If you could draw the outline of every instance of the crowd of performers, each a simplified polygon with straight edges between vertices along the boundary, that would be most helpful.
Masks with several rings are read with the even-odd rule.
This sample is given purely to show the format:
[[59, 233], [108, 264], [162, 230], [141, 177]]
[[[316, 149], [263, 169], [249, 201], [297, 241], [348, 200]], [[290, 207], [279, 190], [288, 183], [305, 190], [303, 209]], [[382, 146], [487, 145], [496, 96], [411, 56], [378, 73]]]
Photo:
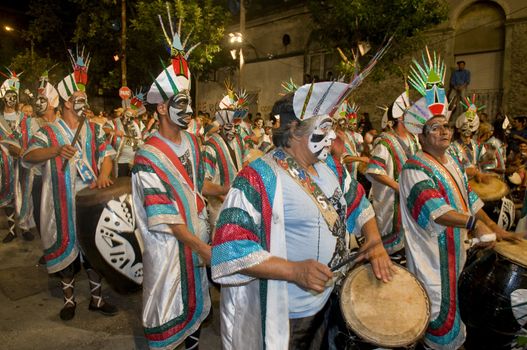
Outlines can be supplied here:
[[490, 173], [522, 185], [527, 141], [519, 132], [507, 166], [504, 140], [499, 139], [488, 121], [480, 122], [475, 100], [465, 100], [466, 111], [451, 121], [444, 89], [445, 65], [427, 50], [422, 63], [415, 62], [408, 83], [424, 97], [410, 102], [408, 86], [386, 110], [381, 135], [358, 133], [358, 109], [349, 96], [382, 56], [382, 50], [352, 82], [316, 82], [298, 87], [292, 82], [284, 83], [285, 93], [273, 106], [274, 123], [257, 117], [253, 126], [247, 121], [248, 103], [246, 95], [229, 87], [212, 120], [192, 117], [188, 56], [176, 32], [166, 39], [171, 48], [171, 64], [163, 69], [146, 94], [139, 92], [109, 120], [92, 116], [85, 91], [89, 59], [83, 52], [70, 53], [74, 71], [54, 87], [43, 73], [34, 100], [34, 117], [20, 111], [18, 103], [20, 84], [14, 71], [0, 88], [3, 105], [0, 115], [0, 206], [5, 209], [9, 226], [5, 244], [17, 237], [17, 231], [24, 239], [33, 240], [31, 229], [36, 226], [42, 242], [44, 263], [49, 273], [59, 275], [65, 299], [59, 317], [67, 321], [75, 316], [74, 277], [83, 266], [89, 277], [91, 298], [89, 309], [111, 316], [117, 309], [101, 296], [101, 276], [92, 266], [79, 244], [75, 194], [86, 188], [111, 188], [114, 178], [131, 176], [133, 209], [142, 244], [143, 282], [143, 326], [150, 349], [173, 349], [183, 343], [187, 349], [197, 349], [201, 325], [211, 310], [207, 266], [211, 267], [211, 279], [221, 286], [221, 337], [223, 349], [341, 349], [332, 335], [339, 333], [337, 288], [332, 281], [335, 268], [345, 275], [355, 247], [359, 246], [356, 260], [369, 260], [376, 278], [387, 284], [394, 278], [394, 263], [405, 264], [424, 286], [430, 299], [430, 322], [418, 346], [433, 349], [456, 349], [463, 345], [467, 334], [459, 313], [457, 289], [459, 275], [466, 260], [467, 242], [477, 242], [480, 247], [493, 246], [493, 239], [515, 241], [521, 239], [492, 221], [482, 208], [484, 204], [469, 184], [469, 180], [485, 184]]

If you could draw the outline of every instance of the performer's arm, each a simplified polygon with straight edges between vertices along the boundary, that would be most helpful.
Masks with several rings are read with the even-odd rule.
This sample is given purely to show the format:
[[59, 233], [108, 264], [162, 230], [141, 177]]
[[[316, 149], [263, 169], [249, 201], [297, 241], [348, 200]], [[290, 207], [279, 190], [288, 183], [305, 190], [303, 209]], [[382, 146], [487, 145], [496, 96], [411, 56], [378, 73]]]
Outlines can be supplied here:
[[380, 183], [391, 188], [398, 193], [399, 191], [399, 184], [394, 180], [388, 176], [386, 175], [372, 173], [368, 173], [368, 174], [371, 178], [379, 183]]
[[62, 146], [54, 146], [45, 148], [41, 148], [35, 149], [27, 153], [23, 158], [23, 160], [29, 163], [40, 163], [59, 156], [68, 159], [72, 158], [78, 150], [76, 148], [70, 145], [64, 145]]
[[169, 225], [173, 235], [182, 243], [187, 246], [198, 254], [203, 258], [207, 265], [210, 265], [211, 255], [211, 246], [202, 241], [196, 236], [191, 233], [188, 229], [186, 225], [182, 224], [177, 224], [175, 225]]
[[113, 181], [109, 178], [112, 170], [113, 168], [113, 163], [112, 159], [108, 156], [106, 156], [103, 160], [100, 171], [99, 175], [95, 182], [92, 183], [91, 188], [103, 188], [108, 187], [113, 184]]
[[376, 278], [384, 281], [385, 282], [389, 282], [392, 278], [394, 272], [392, 263], [382, 243], [381, 237], [377, 226], [375, 217], [373, 217], [364, 224], [361, 229], [362, 235], [366, 238], [365, 242], [361, 247], [359, 251], [359, 260], [361, 255], [362, 255], [368, 259], [372, 265], [373, 270]]
[[486, 213], [482, 208], [476, 213], [476, 217], [494, 232], [495, 232], [498, 240], [517, 241], [521, 240], [520, 236], [518, 236], [510, 232], [508, 232], [495, 223]]
[[240, 271], [244, 274], [258, 278], [279, 280], [283, 280], [294, 283], [303, 288], [312, 290], [319, 293], [325, 290], [327, 282], [334, 276], [328, 266], [311, 259], [297, 262], [290, 261], [277, 257], [273, 256], [259, 264], [255, 265]]
[[219, 185], [214, 183], [209, 180], [205, 180], [203, 186], [202, 190], [202, 194], [206, 196], [218, 196], [225, 195], [229, 192], [230, 187], [226, 185], [224, 186]]

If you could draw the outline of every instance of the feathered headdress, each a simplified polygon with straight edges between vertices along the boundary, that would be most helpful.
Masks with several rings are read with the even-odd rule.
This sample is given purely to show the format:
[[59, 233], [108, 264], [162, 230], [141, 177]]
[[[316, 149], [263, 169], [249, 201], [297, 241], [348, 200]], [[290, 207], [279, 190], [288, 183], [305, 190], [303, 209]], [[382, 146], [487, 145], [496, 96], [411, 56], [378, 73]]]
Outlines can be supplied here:
[[232, 123], [236, 119], [243, 119], [247, 115], [249, 102], [246, 91], [242, 90], [236, 93], [233, 88], [230, 82], [226, 81], [225, 84], [227, 90], [227, 94], [222, 99], [219, 104], [219, 109], [216, 115], [216, 119], [221, 126], [227, 123]]
[[332, 117], [343, 103], [350, 95], [364, 80], [371, 72], [377, 63], [385, 53], [391, 44], [393, 36], [387, 42], [374, 56], [367, 65], [361, 72], [356, 74], [350, 83], [332, 82], [324, 82], [307, 84], [302, 86], [297, 89], [294, 96], [293, 105], [296, 117], [301, 120], [307, 119], [319, 115], [326, 114]]
[[39, 78], [39, 86], [37, 90], [38, 93], [44, 96], [48, 99], [49, 104], [54, 108], [58, 107], [59, 103], [59, 93], [55, 88], [49, 81], [49, 71], [54, 68], [56, 64], [50, 68], [44, 71]]
[[130, 102], [130, 107], [135, 111], [136, 111], [138, 116], [143, 114], [147, 111], [144, 105], [145, 98], [145, 94], [142, 90], [141, 87], [140, 89], [136, 91]]
[[[172, 39], [169, 36], [162, 19], [161, 15], [158, 16], [165, 40], [170, 48], [171, 58], [171, 65], [165, 68], [154, 81], [147, 94], [147, 102], [153, 104], [161, 103], [166, 101], [171, 97], [177, 94], [181, 91], [190, 89], [190, 81], [191, 77], [187, 59], [190, 54], [200, 43], [193, 46], [185, 52], [185, 47], [192, 31], [187, 36], [182, 44], [180, 39], [181, 31], [182, 19], [179, 19], [178, 30], [179, 31], [175, 32], [171, 16], [169, 3], [166, 3], [168, 20], [170, 32]], [[164, 65], [163, 61], [161, 60], [162, 65]]]
[[408, 130], [413, 133], [418, 134], [422, 132], [423, 127], [426, 122], [435, 116], [444, 115], [447, 119], [451, 116], [448, 110], [448, 103], [444, 87], [444, 82], [446, 71], [444, 63], [441, 59], [434, 51], [432, 56], [426, 47], [426, 59], [424, 54], [422, 54], [422, 66], [417, 60], [413, 59], [414, 66], [411, 67], [410, 75], [408, 79], [410, 84], [424, 97], [409, 108], [407, 115], [404, 122]]
[[349, 100], [345, 100], [340, 106], [336, 113], [336, 117], [340, 119], [341, 118], [345, 118], [347, 119], [349, 123], [356, 123], [357, 121], [358, 115], [358, 111], [360, 108], [357, 104]]
[[456, 128], [461, 129], [464, 124], [468, 124], [469, 129], [474, 133], [479, 127], [480, 121], [477, 112], [485, 108], [485, 106], [479, 106], [481, 107], [476, 106], [476, 97], [474, 93], [472, 98], [465, 97], [461, 102], [461, 103], [465, 109], [464, 113], [458, 116], [456, 120]]
[[281, 86], [283, 90], [282, 94], [281, 92], [280, 95], [283, 96], [284, 96], [290, 93], [294, 93], [298, 88], [298, 87], [294, 82], [292, 78], [291, 77], [289, 81], [282, 82]]
[[7, 79], [3, 82], [3, 83], [0, 88], [0, 98], [4, 97], [6, 92], [11, 91], [15, 92], [18, 97], [20, 87], [20, 83], [19, 78], [23, 73], [19, 73], [18, 75], [15, 71], [11, 71], [8, 67], [4, 68], [6, 69], [7, 74], [5, 73], [0, 71], [0, 75], [1, 75]]
[[75, 91], [85, 91], [88, 80], [88, 70], [91, 59], [88, 52], [85, 56], [84, 47], [79, 53], [78, 46], [74, 55], [71, 49], [68, 49], [69, 57], [73, 68], [73, 72], [60, 81], [57, 86], [60, 97], [64, 100], [68, 100]]

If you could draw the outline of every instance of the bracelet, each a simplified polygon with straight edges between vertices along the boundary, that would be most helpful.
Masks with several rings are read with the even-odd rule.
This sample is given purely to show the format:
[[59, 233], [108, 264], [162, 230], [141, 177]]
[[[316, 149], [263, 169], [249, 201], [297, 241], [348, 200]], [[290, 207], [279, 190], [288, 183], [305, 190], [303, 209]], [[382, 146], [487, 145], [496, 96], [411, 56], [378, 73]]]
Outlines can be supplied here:
[[470, 231], [474, 229], [476, 225], [477, 220], [478, 220], [475, 216], [471, 215], [468, 219], [466, 225], [466, 229]]

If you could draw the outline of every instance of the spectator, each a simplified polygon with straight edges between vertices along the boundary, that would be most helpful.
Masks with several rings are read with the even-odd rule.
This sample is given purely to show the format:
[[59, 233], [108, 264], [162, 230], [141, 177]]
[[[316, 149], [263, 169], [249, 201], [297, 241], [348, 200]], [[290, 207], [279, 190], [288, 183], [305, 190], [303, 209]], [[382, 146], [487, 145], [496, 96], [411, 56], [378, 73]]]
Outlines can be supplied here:
[[464, 98], [467, 88], [470, 83], [471, 79], [471, 75], [469, 70], [465, 69], [465, 61], [461, 60], [457, 62], [458, 68], [452, 73], [450, 81], [450, 87], [449, 91], [447, 95], [449, 100], [451, 100], [451, 94], [453, 90], [455, 93], [455, 100], [456, 98], [454, 109], [457, 108], [457, 104]]

